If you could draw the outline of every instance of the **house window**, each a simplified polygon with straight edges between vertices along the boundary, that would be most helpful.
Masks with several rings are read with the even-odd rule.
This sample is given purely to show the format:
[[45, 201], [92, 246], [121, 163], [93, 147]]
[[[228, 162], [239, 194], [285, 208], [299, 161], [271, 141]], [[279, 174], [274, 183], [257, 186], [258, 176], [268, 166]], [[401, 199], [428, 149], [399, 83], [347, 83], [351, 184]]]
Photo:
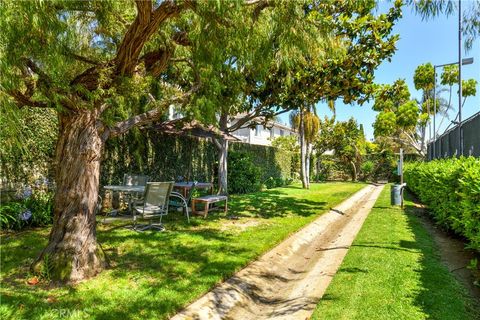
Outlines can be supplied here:
[[280, 136], [284, 136], [284, 130], [281, 129], [280, 132]]
[[260, 125], [256, 125], [255, 132], [255, 136], [260, 136], [261, 131], [261, 127]]

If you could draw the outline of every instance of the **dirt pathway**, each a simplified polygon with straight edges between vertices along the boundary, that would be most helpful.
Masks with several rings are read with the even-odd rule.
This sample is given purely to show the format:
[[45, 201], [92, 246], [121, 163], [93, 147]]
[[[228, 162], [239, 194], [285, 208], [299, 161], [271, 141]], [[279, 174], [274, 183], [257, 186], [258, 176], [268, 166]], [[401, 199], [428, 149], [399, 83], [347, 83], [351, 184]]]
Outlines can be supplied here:
[[355, 237], [384, 186], [369, 185], [284, 241], [226, 281], [215, 288], [172, 318], [173, 320], [190, 319], [305, 319], [309, 317], [335, 274]]

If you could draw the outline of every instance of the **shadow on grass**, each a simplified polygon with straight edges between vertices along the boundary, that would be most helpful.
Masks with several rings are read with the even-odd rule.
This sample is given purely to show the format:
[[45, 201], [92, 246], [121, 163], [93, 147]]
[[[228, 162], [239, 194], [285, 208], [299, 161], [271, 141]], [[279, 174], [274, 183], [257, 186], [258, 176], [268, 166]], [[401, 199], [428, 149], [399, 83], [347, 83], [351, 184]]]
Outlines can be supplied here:
[[351, 246], [353, 247], [357, 247], [372, 248], [392, 250], [408, 252], [414, 253], [418, 253], [419, 251], [417, 247], [416, 249], [415, 243], [408, 241], [401, 240], [398, 245], [399, 246], [393, 245], [384, 245], [375, 243], [369, 244], [355, 244]]
[[[188, 235], [177, 232], [133, 232], [126, 229], [116, 229], [109, 232], [101, 232], [98, 236], [114, 266], [95, 280], [100, 282], [99, 287], [90, 289], [84, 287], [80, 290], [77, 286], [61, 288], [57, 290], [51, 290], [47, 287], [25, 285], [26, 271], [19, 275], [24, 277], [11, 283], [4, 281], [2, 286], [11, 288], [6, 294], [2, 294], [2, 306], [15, 312], [14, 318], [34, 319], [47, 317], [56, 319], [74, 317], [77, 312], [79, 318], [114, 319], [127, 319], [135, 315], [141, 318], [158, 318], [160, 313], [164, 318], [172, 314], [187, 302], [183, 299], [178, 299], [178, 295], [190, 295], [191, 300], [200, 293], [208, 289], [218, 281], [227, 277], [240, 268], [251, 255], [249, 248], [236, 245], [231, 236], [214, 229], [191, 230]], [[6, 249], [3, 254], [7, 255], [14, 254]], [[4, 319], [10, 316], [0, 313]]]
[[[2, 257], [8, 257], [7, 261], [2, 261], [2, 275], [12, 279], [17, 286], [2, 281], [2, 307], [0, 311], [0, 318], [57, 319], [66, 318], [126, 319], [134, 317], [143, 318], [168, 318], [183, 306], [205, 292], [218, 282], [230, 276], [265, 249], [265, 239], [275, 238], [271, 233], [260, 230], [240, 235], [222, 230], [216, 220], [225, 220], [225, 214], [216, 212], [208, 215], [207, 219], [194, 217], [189, 224], [181, 212], [171, 212], [164, 220], [166, 232], [135, 232], [124, 228], [131, 221], [120, 221], [98, 227], [98, 239], [108, 256], [113, 266], [92, 280], [75, 286], [51, 289], [42, 285], [30, 286], [25, 284], [28, 271], [23, 266], [18, 274], [19, 264], [28, 266], [30, 259], [46, 245], [46, 239], [39, 233], [13, 239], [12, 245], [2, 249]], [[287, 217], [308, 217], [328, 208], [327, 202], [310, 200], [294, 194], [301, 188], [290, 186], [258, 193], [231, 197], [228, 214], [246, 218], [257, 217], [265, 219]], [[251, 243], [251, 237], [259, 239], [258, 243]], [[25, 245], [29, 250], [20, 250]]]
[[[278, 217], [283, 217], [290, 214], [294, 211], [295, 215], [304, 216], [309, 216], [316, 213], [320, 210], [327, 210], [326, 206], [327, 202], [323, 201], [314, 201], [306, 199], [300, 199], [290, 196], [286, 196], [286, 192], [280, 188], [273, 190], [269, 190], [257, 193], [245, 195], [239, 198], [235, 197], [235, 201], [230, 204], [229, 213], [232, 213], [238, 216], [251, 216], [260, 217], [266, 219]], [[294, 189], [299, 188], [289, 186], [288, 189]]]
[[[356, 267], [344, 267], [346, 268], [341, 268], [336, 272], [339, 273], [367, 273], [370, 272], [366, 269], [364, 269]], [[323, 301], [323, 298], [322, 299]]]
[[[414, 233], [415, 241], [406, 243], [400, 243], [402, 247], [421, 251], [421, 268], [415, 271], [419, 273], [422, 289], [416, 295], [415, 304], [425, 312], [432, 319], [465, 319], [478, 319], [477, 317], [480, 313], [479, 305], [468, 295], [466, 290], [462, 287], [448, 271], [447, 267], [442, 262], [438, 250], [433, 238], [425, 228], [417, 215], [424, 214], [423, 209], [420, 209], [414, 205], [416, 200], [410, 193], [405, 192], [405, 213], [410, 230]], [[464, 318], [462, 315], [468, 315]]]

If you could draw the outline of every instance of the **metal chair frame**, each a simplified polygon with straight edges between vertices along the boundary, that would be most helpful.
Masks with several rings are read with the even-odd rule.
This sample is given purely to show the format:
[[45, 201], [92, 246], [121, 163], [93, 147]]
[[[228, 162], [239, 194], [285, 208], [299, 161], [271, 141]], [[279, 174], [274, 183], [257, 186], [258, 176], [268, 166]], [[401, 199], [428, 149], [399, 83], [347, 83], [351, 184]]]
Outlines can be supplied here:
[[[162, 217], [168, 214], [169, 203], [169, 199], [172, 192], [174, 181], [170, 181], [168, 182], [148, 182], [144, 194], [143, 205], [134, 207], [133, 214], [133, 230], [142, 231], [149, 229], [156, 229], [160, 231], [166, 230], [162, 224]], [[149, 220], [149, 224], [138, 228], [137, 221], [137, 216], [136, 212], [140, 213], [141, 217]], [[152, 224], [152, 219], [159, 216], [159, 224], [157, 225]], [[165, 190], [159, 189], [164, 193], [163, 195], [155, 194], [158, 190], [158, 188], [164, 187], [166, 186]]]

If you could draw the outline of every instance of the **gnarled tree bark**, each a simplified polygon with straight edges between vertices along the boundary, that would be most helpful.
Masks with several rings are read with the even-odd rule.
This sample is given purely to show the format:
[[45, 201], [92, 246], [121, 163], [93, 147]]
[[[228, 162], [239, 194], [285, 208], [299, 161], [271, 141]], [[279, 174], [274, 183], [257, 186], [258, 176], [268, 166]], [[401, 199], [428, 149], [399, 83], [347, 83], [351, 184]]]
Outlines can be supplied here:
[[[31, 267], [34, 272], [48, 271], [52, 279], [64, 282], [75, 282], [97, 275], [105, 266], [104, 255], [97, 244], [95, 210], [98, 194], [99, 184], [100, 164], [104, 143], [110, 137], [121, 134], [136, 126], [150, 122], [158, 118], [162, 113], [162, 104], [154, 109], [121, 122], [110, 128], [105, 128], [100, 119], [102, 113], [108, 107], [105, 103], [105, 97], [100, 97], [93, 108], [62, 103], [68, 112], [59, 112], [59, 136], [56, 149], [56, 180], [57, 188], [54, 200], [54, 220], [48, 244]], [[164, 50], [154, 50], [139, 58], [145, 44], [166, 20], [175, 16], [191, 4], [188, 0], [178, 7], [174, 0], [163, 1], [155, 10], [152, 1], [136, 1], [137, 15], [120, 44], [115, 58], [109, 61], [95, 63], [74, 78], [69, 85], [73, 87], [82, 86], [84, 90], [95, 91], [100, 85], [105, 89], [115, 85], [118, 78], [131, 76], [139, 64], [144, 63], [148, 74], [157, 76], [167, 67], [173, 51], [168, 48]], [[73, 99], [63, 101], [84, 104], [90, 103], [83, 93], [73, 90], [77, 94], [65, 93]], [[43, 106], [27, 97], [14, 92], [12, 96], [18, 101], [19, 105]], [[35, 65], [27, 61], [26, 66], [35, 73], [39, 75], [39, 79], [46, 83], [42, 88], [49, 89], [48, 80]], [[191, 94], [198, 89], [198, 82], [190, 91], [168, 102], [185, 102]], [[111, 69], [106, 82], [100, 83], [100, 75], [106, 69]]]
[[52, 279], [68, 282], [74, 282], [94, 276], [105, 267], [105, 260], [102, 252], [97, 245], [95, 210], [99, 185], [100, 161], [104, 142], [101, 137], [100, 127], [97, 125], [98, 109], [80, 109], [75, 113], [59, 114], [59, 136], [56, 151], [56, 191], [54, 201], [54, 221], [47, 246], [32, 266], [33, 272], [40, 272], [48, 270]]

